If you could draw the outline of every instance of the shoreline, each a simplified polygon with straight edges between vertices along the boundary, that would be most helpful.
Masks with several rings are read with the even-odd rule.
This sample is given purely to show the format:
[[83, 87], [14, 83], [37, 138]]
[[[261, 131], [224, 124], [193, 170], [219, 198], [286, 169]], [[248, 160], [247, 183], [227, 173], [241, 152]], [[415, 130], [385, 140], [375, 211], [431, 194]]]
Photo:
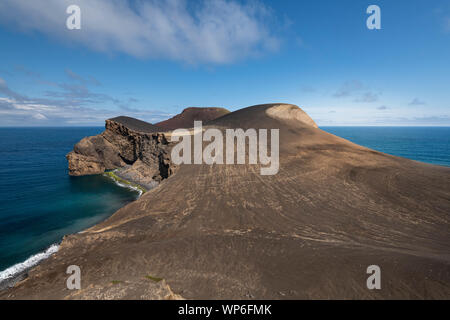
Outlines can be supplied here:
[[116, 173], [118, 169], [114, 169], [116, 170], [108, 171], [104, 172], [102, 175], [110, 178], [118, 185], [125, 188], [131, 189], [135, 191], [138, 191], [139, 195], [138, 198], [148, 191], [150, 191], [148, 189], [137, 183], [128, 179], [126, 179], [122, 176]]
[[[14, 287], [18, 283], [26, 279], [29, 271], [58, 252], [60, 245], [64, 238], [70, 234], [65, 234], [60, 241], [49, 246], [44, 250], [30, 256], [22, 262], [19, 262], [5, 269], [0, 271], [0, 292]], [[101, 175], [108, 177], [117, 185], [123, 188], [130, 189], [138, 192], [138, 196], [134, 201], [138, 200], [142, 195], [148, 191], [146, 188], [132, 181], [123, 178], [117, 174], [117, 169], [115, 170], [102, 173]], [[94, 225], [79, 231], [76, 233], [82, 233], [98, 224], [99, 222], [94, 224]], [[107, 217], [110, 218], [117, 210]]]
[[6, 289], [14, 287], [16, 283], [20, 282], [28, 277], [28, 272], [33, 268], [39, 265], [43, 261], [49, 258], [54, 254], [58, 252], [61, 241], [59, 243], [55, 243], [51, 245], [44, 250], [32, 255], [22, 262], [17, 263], [11, 266], [0, 272], [0, 291], [6, 290]]

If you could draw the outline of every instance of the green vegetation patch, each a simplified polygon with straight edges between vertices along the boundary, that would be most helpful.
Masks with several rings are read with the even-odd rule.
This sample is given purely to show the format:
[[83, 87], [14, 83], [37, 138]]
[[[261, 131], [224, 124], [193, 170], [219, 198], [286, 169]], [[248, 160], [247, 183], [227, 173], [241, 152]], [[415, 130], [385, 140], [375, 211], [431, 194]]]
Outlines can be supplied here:
[[155, 277], [148, 275], [147, 275], [144, 277], [155, 282], [159, 282], [164, 279], [162, 278]]
[[115, 280], [114, 280], [110, 282], [114, 285], [124, 282], [123, 281]]
[[141, 186], [139, 185], [126, 180], [118, 176], [112, 171], [110, 171], [103, 173], [107, 176], [108, 176], [119, 183], [131, 186], [139, 190], [143, 193], [147, 192], [147, 190]]

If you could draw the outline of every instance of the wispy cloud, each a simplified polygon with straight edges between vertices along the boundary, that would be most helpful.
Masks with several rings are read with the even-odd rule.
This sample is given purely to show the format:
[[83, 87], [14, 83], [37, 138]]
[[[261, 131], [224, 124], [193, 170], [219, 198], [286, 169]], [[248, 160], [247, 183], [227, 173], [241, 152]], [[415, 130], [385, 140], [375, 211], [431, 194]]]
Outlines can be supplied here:
[[[47, 91], [43, 97], [30, 97], [12, 90], [4, 79], [0, 77], [0, 125], [101, 125], [106, 119], [123, 114], [142, 119], [143, 120], [154, 123], [170, 117], [171, 113], [135, 108], [130, 106], [138, 100], [131, 97], [125, 101], [104, 94], [91, 91], [86, 84], [78, 83], [56, 83], [56, 88], [60, 91]], [[111, 105], [116, 108], [105, 108], [104, 105]]]
[[[1, 0], [0, 5], [0, 21], [9, 26], [16, 26], [24, 30], [34, 30], [51, 35], [61, 40], [80, 44], [97, 51], [109, 53], [118, 52], [141, 58], [162, 58], [194, 63], [226, 63], [278, 49], [279, 41], [272, 31], [277, 25], [271, 9], [256, 1], [216, 0], [201, 0], [194, 3], [184, 0], [160, 0], [138, 1], [116, 0]], [[67, 7], [75, 3], [81, 7], [81, 30], [67, 30], [65, 23], [68, 16], [65, 12]], [[274, 22], [269, 28], [270, 21]]]
[[364, 89], [364, 85], [359, 81], [353, 80], [355, 81], [348, 81], [343, 84], [342, 85], [333, 95], [333, 97], [339, 98], [346, 97], [350, 96], [357, 91]]
[[414, 98], [409, 104], [411, 106], [415, 106], [424, 105], [427, 103], [423, 101], [418, 98]]
[[387, 106], [383, 105], [378, 107], [377, 106], [377, 110], [385, 110], [389, 109]]
[[48, 120], [48, 118], [44, 115], [40, 113], [37, 113], [32, 116], [32, 117], [37, 120]]
[[372, 115], [369, 119], [365, 114], [357, 114], [351, 117], [346, 117], [345, 114], [338, 118], [339, 112], [331, 117], [324, 114], [313, 118], [321, 126], [343, 125], [348, 126], [360, 125], [365, 126], [369, 125], [380, 126], [450, 126], [450, 115], [440, 114], [426, 116], [417, 115], [415, 116], [393, 116], [382, 113]]
[[417, 117], [413, 118], [413, 121], [415, 121], [419, 123], [441, 124], [443, 124], [450, 125], [450, 116], [445, 115], [441, 115], [439, 116], [429, 116]]
[[431, 116], [425, 116], [403, 117], [381, 117], [373, 119], [373, 124], [390, 125], [415, 126], [450, 126], [450, 116], [446, 115], [433, 115]]
[[24, 66], [22, 65], [16, 65], [14, 68], [14, 70], [23, 74], [27, 76], [35, 79], [39, 79], [41, 78], [41, 74], [38, 73], [30, 70]]
[[354, 100], [356, 102], [370, 103], [375, 102], [379, 100], [379, 94], [377, 93], [369, 92], [365, 92], [361, 97]]
[[341, 86], [332, 96], [335, 98], [345, 98], [358, 95], [358, 97], [354, 98], [353, 102], [364, 103], [372, 103], [378, 101], [381, 93], [373, 92], [366, 86], [362, 82], [357, 80], [349, 81], [344, 82]]
[[62, 83], [58, 83], [57, 87], [60, 91], [53, 90], [49, 90], [45, 92], [45, 96], [53, 98], [62, 98], [73, 103], [81, 105], [102, 103], [107, 102], [111, 102], [115, 104], [119, 103], [119, 100], [112, 97], [106, 94], [91, 91], [88, 86], [84, 84]]
[[70, 79], [75, 80], [85, 85], [89, 84], [93, 84], [97, 86], [100, 86], [101, 84], [98, 80], [91, 76], [89, 76], [86, 78], [83, 77], [69, 69], [66, 69], [65, 71], [67, 75]]
[[18, 93], [10, 89], [5, 80], [1, 78], [0, 79], [0, 94], [2, 94], [8, 97], [12, 98], [16, 100], [21, 100], [19, 101], [26, 99], [25, 97]]

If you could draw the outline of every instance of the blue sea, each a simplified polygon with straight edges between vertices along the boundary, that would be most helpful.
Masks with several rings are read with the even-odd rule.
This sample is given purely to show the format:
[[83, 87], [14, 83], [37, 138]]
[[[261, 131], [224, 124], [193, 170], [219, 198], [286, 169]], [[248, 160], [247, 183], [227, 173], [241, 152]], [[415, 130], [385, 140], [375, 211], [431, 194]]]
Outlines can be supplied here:
[[423, 162], [445, 166], [450, 166], [450, 127], [321, 127], [321, 129], [328, 132], [346, 139], [363, 146], [389, 154]]
[[103, 220], [119, 209], [139, 196], [137, 192], [117, 185], [109, 178], [101, 175], [81, 177], [69, 177], [65, 155], [73, 149], [74, 144], [84, 137], [99, 134], [105, 129], [101, 127], [91, 128], [0, 128], [0, 281], [35, 264], [57, 250], [57, 245], [64, 235], [79, 232]]
[[[0, 128], [0, 281], [37, 263], [57, 251], [59, 243], [64, 235], [81, 231], [105, 219], [117, 210], [138, 197], [137, 192], [119, 186], [107, 177], [102, 176], [72, 177], [68, 176], [67, 163], [65, 156], [82, 137], [95, 135], [103, 131], [103, 127], [77, 128]], [[446, 166], [450, 166], [450, 127], [322, 127], [321, 129], [364, 146], [387, 153], [420, 161]]]

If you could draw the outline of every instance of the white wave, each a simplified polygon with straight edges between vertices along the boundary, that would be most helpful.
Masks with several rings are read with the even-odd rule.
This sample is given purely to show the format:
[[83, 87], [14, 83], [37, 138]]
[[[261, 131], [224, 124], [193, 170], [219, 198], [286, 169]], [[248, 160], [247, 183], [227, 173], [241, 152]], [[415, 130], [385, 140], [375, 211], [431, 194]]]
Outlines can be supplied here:
[[46, 259], [59, 250], [59, 245], [53, 244], [45, 251], [32, 256], [23, 262], [12, 266], [1, 272], [0, 273], [0, 281], [2, 281], [11, 278], [20, 273], [36, 265], [43, 260]]
[[121, 183], [118, 181], [112, 178], [116, 185], [117, 185], [121, 187], [130, 189], [135, 191], [138, 192], [138, 198], [143, 194], [142, 190], [138, 188], [131, 185]]
[[137, 192], [138, 193], [138, 197], [136, 198], [140, 198], [140, 197], [143, 193], [143, 191], [139, 188], [136, 187], [132, 185], [126, 184], [120, 182], [116, 179], [115, 178], [108, 175], [105, 175], [115, 182], [115, 184], [121, 187], [133, 190]]

